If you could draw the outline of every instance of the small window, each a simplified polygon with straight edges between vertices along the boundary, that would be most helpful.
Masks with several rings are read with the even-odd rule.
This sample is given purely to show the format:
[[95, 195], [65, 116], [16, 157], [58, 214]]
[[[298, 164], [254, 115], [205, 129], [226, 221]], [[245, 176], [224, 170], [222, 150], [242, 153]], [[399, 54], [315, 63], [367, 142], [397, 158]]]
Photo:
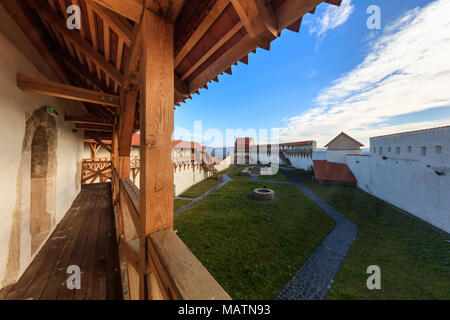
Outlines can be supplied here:
[[427, 147], [423, 146], [421, 148], [421, 154], [422, 156], [426, 156], [426, 148]]
[[435, 152], [438, 154], [441, 154], [442, 152], [442, 146], [436, 146], [435, 148]]
[[379, 147], [379, 154], [382, 155], [383, 153], [383, 147]]
[[407, 147], [408, 153], [411, 153], [412, 151], [412, 147], [410, 146]]
[[373, 148], [373, 152], [376, 153], [376, 148], [377, 147]]
[[391, 151], [391, 147], [388, 147], [388, 151], [390, 154]]
[[396, 154], [399, 155], [401, 151], [400, 147], [396, 147]]

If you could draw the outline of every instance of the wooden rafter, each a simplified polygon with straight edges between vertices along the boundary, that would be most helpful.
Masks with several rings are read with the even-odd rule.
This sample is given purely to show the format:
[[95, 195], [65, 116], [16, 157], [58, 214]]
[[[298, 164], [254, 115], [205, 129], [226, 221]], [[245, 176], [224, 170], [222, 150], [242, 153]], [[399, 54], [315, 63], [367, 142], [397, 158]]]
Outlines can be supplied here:
[[113, 130], [113, 128], [109, 126], [94, 125], [88, 124], [76, 124], [76, 128], [78, 129], [82, 129], [95, 132], [112, 132]]
[[32, 78], [18, 74], [17, 77], [17, 83], [18, 87], [25, 91], [48, 95], [56, 97], [64, 98], [78, 101], [82, 101], [97, 104], [114, 107], [119, 107], [120, 104], [118, 96], [111, 95], [95, 91], [54, 82]]
[[214, 5], [209, 13], [186, 43], [179, 52], [175, 58], [175, 68], [177, 67], [205, 34], [220, 15], [226, 8], [230, 1], [228, 0], [218, 0]]
[[89, 3], [89, 5], [102, 19], [105, 23], [111, 27], [114, 31], [122, 40], [129, 47], [131, 43], [132, 33], [133, 31], [131, 26], [126, 22], [122, 20], [120, 16], [119, 16], [114, 12], [105, 7], [99, 5], [93, 0], [86, 0], [86, 3]]
[[46, 20], [67, 39], [79, 50], [83, 52], [86, 56], [88, 58], [92, 60], [108, 75], [115, 81], [121, 84], [123, 83], [123, 75], [110, 63], [96, 50], [75, 30], [69, 30], [66, 25], [66, 21], [60, 17], [59, 15], [48, 6], [44, 6], [41, 0], [35, 0], [29, 3], [33, 6], [41, 17]]
[[101, 118], [97, 118], [82, 116], [77, 116], [65, 115], [65, 121], [67, 121], [79, 124], [90, 124], [97, 125], [114, 126], [114, 121], [106, 119]]
[[265, 50], [270, 46], [270, 42], [278, 36], [278, 22], [268, 2], [261, 0], [231, 0], [234, 7], [246, 29], [251, 39], [256, 39]]
[[135, 22], [139, 22], [140, 20], [144, 5], [143, 0], [94, 0], [95, 2]]

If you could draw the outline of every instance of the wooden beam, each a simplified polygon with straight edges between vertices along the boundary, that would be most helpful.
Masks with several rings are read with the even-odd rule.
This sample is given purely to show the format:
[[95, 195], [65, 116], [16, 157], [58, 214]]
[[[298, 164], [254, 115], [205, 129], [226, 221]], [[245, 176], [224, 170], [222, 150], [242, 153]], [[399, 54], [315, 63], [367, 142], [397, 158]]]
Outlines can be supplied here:
[[275, 10], [275, 15], [278, 21], [278, 31], [280, 32], [286, 28], [290, 26], [301, 18], [305, 14], [309, 12], [325, 0], [305, 0], [301, 1], [295, 0], [286, 0], [282, 5]]
[[134, 131], [134, 124], [136, 107], [137, 97], [138, 93], [136, 89], [130, 89], [128, 90], [123, 90], [124, 97], [122, 98], [123, 102], [120, 113], [119, 136], [119, 156], [130, 156], [132, 138]]
[[264, 49], [268, 49], [271, 41], [279, 36], [278, 27], [278, 23], [274, 13], [271, 8], [269, 3], [264, 0], [231, 0], [232, 3], [251, 39], [256, 39]]
[[[87, 130], [94, 132], [112, 132], [113, 130], [113, 128], [109, 126], [98, 125], [86, 124], [76, 124], [76, 128], [78, 129], [82, 129]], [[98, 137], [93, 137], [93, 139], [96, 139]]]
[[92, 60], [108, 75], [115, 81], [121, 84], [123, 83], [123, 75], [110, 63], [99, 52], [93, 48], [89, 42], [83, 38], [81, 36], [76, 30], [69, 30], [66, 25], [66, 21], [59, 16], [49, 5], [45, 6], [41, 0], [35, 0], [30, 2], [30, 5], [35, 8], [41, 17], [46, 20], [75, 46], [86, 55], [86, 58]]
[[104, 148], [112, 155], [113, 152], [111, 146], [109, 146], [103, 143], [101, 139], [97, 138], [93, 139], [101, 146]]
[[104, 119], [96, 118], [81, 116], [77, 116], [65, 115], [65, 121], [74, 122], [72, 123], [81, 124], [88, 124], [97, 125], [114, 126], [114, 122], [110, 120]]
[[98, 4], [107, 8], [135, 22], [140, 22], [140, 20], [144, 5], [143, 4], [143, 0], [93, 0]]
[[44, 80], [37, 79], [17, 74], [17, 84], [19, 88], [25, 91], [37, 93], [56, 97], [69, 99], [77, 101], [81, 101], [113, 107], [119, 107], [120, 104], [118, 96], [103, 93], [81, 88], [58, 83]]
[[220, 15], [226, 8], [230, 1], [228, 0], [218, 0], [214, 5], [211, 10], [198, 27], [179, 52], [175, 58], [175, 68], [179, 67], [178, 66], [193, 48], [198, 42], [205, 34], [210, 28]]

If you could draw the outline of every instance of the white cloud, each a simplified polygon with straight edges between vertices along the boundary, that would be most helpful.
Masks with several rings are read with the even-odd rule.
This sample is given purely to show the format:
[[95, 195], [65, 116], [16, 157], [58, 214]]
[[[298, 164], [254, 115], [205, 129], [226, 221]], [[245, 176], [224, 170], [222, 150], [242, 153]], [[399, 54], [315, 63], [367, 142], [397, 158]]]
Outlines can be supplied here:
[[300, 115], [286, 120], [287, 127], [280, 130], [282, 140], [316, 139], [319, 145], [323, 145], [340, 132], [345, 131], [366, 144], [370, 136], [450, 124], [450, 119], [422, 122], [418, 118], [416, 122], [402, 125], [385, 125], [386, 121], [393, 117], [437, 107], [450, 107], [450, 20], [447, 15], [450, 10], [450, 0], [438, 0], [423, 8], [409, 11], [384, 29], [380, 37], [374, 40], [364, 61], [351, 71], [335, 81], [330, 87], [324, 88], [315, 100], [316, 106]]
[[340, 6], [327, 5], [325, 10], [321, 14], [316, 17], [314, 17], [312, 23], [309, 24], [309, 30], [310, 34], [316, 34], [321, 42], [325, 36], [328, 31], [334, 29], [342, 25], [347, 21], [354, 10], [354, 7], [351, 2], [353, 0], [343, 0]]

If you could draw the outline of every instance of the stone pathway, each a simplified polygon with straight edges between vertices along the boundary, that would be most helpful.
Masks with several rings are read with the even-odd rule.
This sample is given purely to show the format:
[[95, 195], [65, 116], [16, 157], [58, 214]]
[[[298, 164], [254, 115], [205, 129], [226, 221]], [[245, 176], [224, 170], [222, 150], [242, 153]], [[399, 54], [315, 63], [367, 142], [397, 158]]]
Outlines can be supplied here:
[[328, 235], [324, 240], [321, 245], [309, 258], [299, 271], [281, 292], [275, 300], [318, 300], [325, 299], [327, 294], [342, 263], [347, 255], [354, 240], [359, 230], [358, 226], [306, 187], [287, 172], [283, 173], [291, 182], [274, 181], [270, 180], [259, 180], [257, 176], [253, 176], [248, 179], [232, 179], [227, 175], [238, 169], [238, 166], [226, 174], [222, 175], [222, 182], [209, 190], [202, 195], [176, 211], [174, 214], [176, 216], [184, 212], [198, 203], [230, 181], [255, 181], [271, 183], [294, 185], [299, 189], [310, 199], [314, 202], [327, 214], [336, 222], [336, 226]]
[[[314, 300], [325, 299], [326, 296], [342, 263], [347, 255], [350, 248], [360, 228], [341, 213], [303, 185], [295, 181], [293, 184], [330, 216], [336, 222], [336, 226], [325, 239], [320, 246], [305, 263], [299, 271], [282, 291], [276, 299], [279, 300]], [[292, 181], [294, 179], [287, 173], [284, 174]]]

